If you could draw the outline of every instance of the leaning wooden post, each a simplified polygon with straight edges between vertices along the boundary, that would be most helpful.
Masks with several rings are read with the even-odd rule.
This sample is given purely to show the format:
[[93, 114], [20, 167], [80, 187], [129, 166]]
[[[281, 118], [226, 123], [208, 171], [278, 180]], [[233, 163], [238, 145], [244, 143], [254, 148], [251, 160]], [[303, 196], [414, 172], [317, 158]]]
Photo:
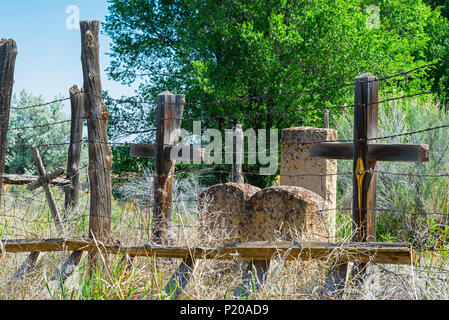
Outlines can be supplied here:
[[[41, 184], [45, 192], [47, 200], [57, 231], [60, 236], [65, 236], [65, 233], [60, 214], [55, 202], [51, 191], [49, 182], [51, 178], [53, 178], [56, 174], [60, 174], [60, 169], [56, 169], [56, 173], [47, 174], [42, 162], [38, 149], [35, 147], [33, 147], [32, 150], [34, 161], [40, 178]], [[28, 185], [28, 190], [31, 190], [31, 187], [33, 184]]]
[[242, 127], [240, 124], [237, 124], [234, 129], [233, 140], [233, 153], [232, 176], [232, 182], [240, 183], [244, 183], [244, 177], [242, 172], [243, 156], [243, 145], [244, 137]]
[[175, 167], [175, 161], [170, 159], [164, 151], [167, 146], [171, 146], [177, 144], [179, 135], [179, 130], [185, 102], [185, 95], [175, 95], [167, 91], [158, 94], [157, 103], [156, 135], [155, 158], [154, 193], [153, 222], [152, 227], [152, 241], [159, 244], [167, 244], [167, 233], [171, 218], [172, 196], [172, 183]]
[[[85, 111], [87, 122], [89, 146], [89, 159], [90, 207], [89, 236], [97, 241], [106, 242], [111, 241], [111, 206], [112, 198], [111, 177], [112, 153], [108, 141], [107, 129], [108, 123], [108, 113], [107, 108], [103, 101], [100, 73], [99, 52], [99, 36], [100, 21], [81, 21], [80, 25], [82, 44], [82, 53], [81, 57], [83, 70], [84, 82], [85, 104]], [[96, 260], [96, 254], [91, 252], [90, 257], [91, 266]]]
[[13, 39], [8, 40], [2, 39], [0, 41], [0, 200], [1, 200], [3, 180], [4, 167], [6, 151], [7, 136], [9, 124], [11, 98], [13, 89], [14, 79], [15, 62], [18, 52], [16, 43]]
[[376, 161], [370, 161], [368, 158], [368, 144], [375, 143], [375, 140], [368, 141], [367, 139], [377, 138], [378, 122], [378, 79], [374, 76], [370, 74], [363, 74], [356, 78], [355, 91], [354, 127], [353, 172], [353, 241], [359, 242], [376, 241]]
[[73, 86], [69, 91], [71, 104], [71, 124], [70, 143], [68, 151], [67, 176], [67, 179], [71, 180], [71, 185], [65, 189], [65, 202], [64, 207], [66, 213], [76, 207], [78, 203], [80, 186], [80, 175], [79, 173], [82, 144], [83, 124], [84, 107], [85, 95], [79, 90], [77, 86]]
[[[52, 217], [56, 227], [59, 236], [64, 238], [66, 236], [59, 212], [53, 197], [50, 187], [50, 181], [63, 174], [65, 169], [59, 168], [52, 172], [47, 174], [42, 162], [38, 149], [33, 146], [32, 151], [34, 160], [39, 176], [36, 182], [30, 183], [26, 188], [31, 191], [41, 186], [44, 190]], [[38, 251], [33, 251], [21, 266], [10, 281], [10, 283], [24, 278], [28, 273], [34, 269], [42, 253]]]

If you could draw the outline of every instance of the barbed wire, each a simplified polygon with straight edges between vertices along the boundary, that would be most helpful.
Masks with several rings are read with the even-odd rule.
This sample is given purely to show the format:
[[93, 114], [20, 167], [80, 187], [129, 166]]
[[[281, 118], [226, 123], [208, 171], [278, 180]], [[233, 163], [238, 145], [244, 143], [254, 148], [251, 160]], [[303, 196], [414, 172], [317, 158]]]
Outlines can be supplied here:
[[[41, 107], [50, 105], [55, 103], [62, 102], [69, 100], [70, 100], [70, 97], [66, 97], [66, 98], [55, 99], [55, 100], [48, 102], [32, 105], [24, 107], [11, 107], [12, 110], [23, 110], [28, 109]], [[77, 92], [76, 94], [78, 94]]]
[[[354, 104], [350, 105], [341, 105], [318, 107], [297, 107], [292, 110], [271, 111], [261, 112], [254, 112], [250, 114], [244, 114], [236, 115], [238, 114], [216, 115], [186, 118], [180, 117], [176, 117], [162, 118], [161, 120], [199, 121], [201, 120], [235, 119], [257, 117], [262, 115], [266, 116], [273, 115], [284, 115], [297, 112], [307, 112], [321, 110], [344, 109], [358, 107]], [[379, 101], [361, 105], [359, 106], [364, 106], [376, 104], [380, 104], [399, 100], [414, 97], [435, 93], [439, 93], [449, 91], [449, 88], [445, 88], [440, 90], [428, 91], [397, 97], [394, 97]], [[128, 121], [143, 121], [147, 122], [152, 121], [156, 121], [157, 117], [151, 118], [135, 118], [131, 119], [125, 118], [101, 118], [81, 117], [84, 119], [90, 119], [115, 122]], [[19, 127], [12, 127], [11, 130], [19, 130], [32, 129], [52, 126], [71, 122], [74, 119], [68, 119], [45, 124], [41, 124]], [[118, 130], [128, 134], [141, 134], [156, 131], [154, 127], [149, 129], [134, 131], [128, 131], [124, 129], [118, 129]], [[334, 142], [347, 142], [351, 140], [339, 140]], [[373, 138], [369, 140], [384, 139], [382, 138]], [[394, 138], [398, 136], [390, 136]]]
[[[197, 102], [185, 103], [185, 105], [202, 105], [213, 104], [236, 103], [243, 102], [249, 100], [256, 100], [279, 97], [283, 96], [298, 95], [315, 92], [341, 89], [347, 87], [354, 86], [357, 82], [351, 82], [349, 83], [345, 83], [338, 85], [303, 90], [292, 92], [282, 93], [274, 95], [263, 95], [259, 96], [243, 97], [235, 99], [223, 100], [223, 99], [212, 102]], [[409, 70], [403, 71], [390, 75], [371, 80], [360, 81], [359, 83], [380, 82], [403, 76], [407, 77], [410, 74], [423, 69], [434, 66], [448, 63], [449, 59], [426, 64]], [[87, 92], [81, 91], [73, 94], [74, 96], [79, 94], [86, 93], [95, 97], [110, 101], [122, 103], [126, 103], [149, 104], [156, 105], [158, 102], [150, 101], [146, 101], [127, 99], [120, 99], [97, 95]], [[61, 98], [48, 102], [28, 106], [22, 107], [10, 107], [14, 110], [22, 110], [46, 106], [59, 102], [70, 100], [70, 96], [69, 97]]]

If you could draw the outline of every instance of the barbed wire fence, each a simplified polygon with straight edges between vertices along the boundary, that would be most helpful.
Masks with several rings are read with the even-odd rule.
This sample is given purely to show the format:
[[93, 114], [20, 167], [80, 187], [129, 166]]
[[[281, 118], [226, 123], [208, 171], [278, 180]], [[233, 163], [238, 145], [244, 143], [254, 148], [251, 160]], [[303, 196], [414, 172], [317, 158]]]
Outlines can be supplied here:
[[[17, 238], [49, 239], [58, 235], [43, 192], [38, 189], [31, 192], [25, 191], [23, 187], [18, 187], [8, 192], [3, 192], [2, 207], [0, 211], [0, 233], [5, 240]], [[130, 245], [150, 241], [152, 219], [149, 214], [153, 200], [150, 196], [154, 182], [152, 176], [155, 172], [147, 171], [143, 173], [133, 173], [131, 176], [134, 183], [129, 183], [116, 189], [118, 201], [111, 218], [113, 233], [121, 242]], [[172, 202], [172, 211], [176, 214], [169, 227], [176, 235], [177, 241], [185, 241], [186, 234], [192, 234], [192, 229], [198, 229], [203, 226], [196, 221], [194, 213], [197, 209], [200, 195], [208, 187], [201, 184], [201, 178], [213, 175], [224, 175], [224, 180], [229, 179], [236, 172], [232, 170], [219, 170], [207, 167], [202, 169], [189, 168], [174, 171], [174, 193]], [[154, 122], [156, 127], [135, 131], [123, 130], [122, 134], [131, 135], [143, 134], [157, 131], [157, 121], [199, 121], [225, 119], [233, 119], [237, 125], [239, 120], [250, 117], [275, 115], [287, 118], [296, 113], [301, 112], [344, 110], [357, 107], [356, 103], [322, 107], [298, 106], [281, 111], [268, 111], [249, 114], [235, 114], [209, 115], [201, 117], [169, 117], [125, 118], [81, 116], [49, 123], [35, 124], [8, 128], [13, 131], [33, 130], [39, 128], [47, 128], [69, 123], [75, 120], [90, 120], [114, 122], [134, 122], [146, 124]], [[65, 179], [70, 181], [75, 175], [81, 176], [82, 184], [80, 202], [75, 210], [64, 211], [63, 222], [71, 237], [81, 237], [89, 232], [89, 218], [88, 175], [89, 163], [84, 163]], [[422, 249], [435, 251], [447, 246], [448, 237], [442, 234], [442, 230], [449, 230], [447, 209], [436, 207], [429, 211], [409, 211], [380, 208], [373, 209], [380, 215], [403, 215], [413, 219], [420, 218], [425, 220], [433, 218], [437, 220], [437, 232], [430, 241], [422, 242]], [[6, 146], [6, 150], [14, 150], [56, 148], [66, 148], [77, 143], [83, 147], [94, 144], [105, 144], [111, 147], [131, 147], [138, 142], [105, 141], [85, 138], [80, 140], [48, 141], [36, 144], [18, 143]], [[223, 99], [205, 102], [198, 101], [183, 103], [183, 107], [219, 104], [235, 104], [251, 101], [260, 101], [279, 97], [298, 96], [309, 93], [348, 88], [353, 88], [356, 82], [333, 86], [264, 96], [241, 97], [229, 100]], [[339, 139], [324, 142], [349, 143], [383, 141], [401, 137], [427, 133], [448, 128], [449, 123], [386, 136], [355, 140]], [[375, 170], [378, 175], [424, 178], [449, 179], [449, 172], [433, 173], [406, 173]], [[159, 102], [130, 99], [117, 99], [85, 91], [76, 94], [81, 94], [120, 104], [137, 104], [157, 106]], [[380, 82], [402, 77], [407, 82], [411, 73], [431, 67], [449, 62], [445, 60], [380, 78], [374, 81]], [[448, 92], [449, 88], [439, 90], [429, 91], [394, 97], [374, 102], [378, 105], [437, 93]], [[71, 97], [67, 97], [40, 104], [10, 108], [14, 112], [45, 107], [60, 102], [68, 101]], [[427, 269], [423, 268], [413, 270], [428, 277], [428, 273], [444, 275], [449, 273], [446, 269]], [[64, 204], [65, 193], [62, 188], [53, 190], [58, 206], [62, 208]], [[296, 173], [288, 175], [276, 174], [276, 176], [311, 176], [323, 178], [329, 174]], [[327, 210], [335, 210], [340, 214], [352, 212], [352, 207], [338, 206]], [[351, 178], [356, 171], [331, 173], [331, 176]], [[244, 171], [238, 173], [245, 177], [252, 176], [264, 176], [258, 172]], [[303, 142], [288, 141], [281, 144], [307, 144], [320, 143], [325, 141]], [[152, 146], [157, 147], [173, 146], [172, 144], [157, 141]], [[341, 231], [340, 238], [351, 239], [352, 235]], [[334, 237], [319, 235], [325, 241], [331, 241]], [[236, 153], [223, 150], [217, 152], [222, 155]], [[403, 277], [407, 276], [393, 271], [396, 276]], [[251, 151], [243, 151], [243, 156], [251, 154]], [[179, 214], [187, 213], [187, 220]], [[301, 124], [317, 125], [319, 123], [306, 123]], [[385, 273], [391, 271], [381, 267]], [[277, 157], [282, 153], [278, 149]]]

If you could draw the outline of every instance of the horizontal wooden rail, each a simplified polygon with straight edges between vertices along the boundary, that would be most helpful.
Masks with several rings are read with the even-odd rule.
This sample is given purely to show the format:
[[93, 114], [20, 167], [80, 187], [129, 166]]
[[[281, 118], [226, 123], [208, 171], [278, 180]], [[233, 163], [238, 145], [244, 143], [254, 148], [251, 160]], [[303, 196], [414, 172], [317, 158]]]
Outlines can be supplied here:
[[[386, 144], [372, 144], [368, 146], [368, 160], [373, 161], [385, 161], [408, 162], [429, 162], [429, 149], [428, 145]], [[310, 152], [310, 158], [327, 159], [352, 160], [354, 156], [354, 145], [351, 143], [317, 143], [311, 145]]]
[[[38, 176], [28, 175], [3, 174], [2, 177], [4, 185], [5, 184], [16, 185], [26, 185], [32, 183], [36, 183], [39, 178]], [[58, 178], [56, 178], [49, 182], [51, 185], [60, 186], [67, 186], [71, 184], [71, 181], [66, 179]]]
[[1, 240], [0, 245], [0, 253], [9, 252], [14, 253], [39, 251], [43, 252], [66, 251], [100, 251], [115, 254], [127, 254], [131, 256], [155, 256], [159, 258], [181, 258], [229, 260], [233, 259], [250, 260], [270, 260], [278, 256], [286, 260], [295, 260], [293, 259], [336, 261], [343, 263], [349, 262], [399, 264], [407, 265], [416, 263], [416, 254], [410, 243], [330, 243], [308, 242], [299, 243], [295, 242], [269, 242], [259, 241], [229, 245], [219, 248], [187, 247], [174, 247], [148, 244], [132, 247], [125, 247], [117, 245], [105, 245], [101, 243], [97, 244], [88, 238], [78, 238], [76, 239], [17, 240]]

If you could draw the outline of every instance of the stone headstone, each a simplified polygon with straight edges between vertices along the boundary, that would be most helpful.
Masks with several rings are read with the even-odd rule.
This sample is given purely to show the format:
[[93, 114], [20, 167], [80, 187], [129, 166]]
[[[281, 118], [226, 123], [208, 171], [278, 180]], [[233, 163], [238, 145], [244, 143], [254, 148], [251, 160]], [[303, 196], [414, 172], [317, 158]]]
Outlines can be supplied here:
[[249, 231], [249, 226], [248, 222], [251, 218], [247, 208], [248, 201], [252, 195], [261, 190], [260, 188], [244, 183], [232, 183], [218, 184], [211, 187], [199, 195], [199, 219], [201, 227], [200, 231], [203, 239], [210, 237], [217, 240], [212, 241], [215, 244], [246, 241]]
[[201, 231], [203, 237], [209, 236], [217, 240], [212, 240], [214, 245], [233, 242], [273, 240], [291, 240], [295, 241], [304, 240], [311, 241], [317, 239], [317, 235], [324, 235], [327, 231], [327, 212], [323, 210], [324, 201], [318, 194], [300, 187], [288, 186], [274, 186], [262, 190], [251, 185], [239, 183], [227, 183], [213, 186], [200, 195], [199, 221], [205, 226]]
[[327, 212], [323, 210], [324, 201], [318, 194], [300, 187], [288, 186], [274, 186], [262, 190], [254, 194], [250, 199], [248, 203], [248, 210], [251, 216], [249, 240], [254, 241], [273, 240], [296, 241], [304, 240], [309, 241], [323, 241], [318, 237], [327, 231]]
[[328, 222], [328, 231], [327, 238], [323, 238], [319, 241], [334, 240], [336, 233], [336, 210], [337, 160], [313, 159], [310, 156], [310, 143], [336, 141], [338, 137], [338, 131], [331, 129], [326, 129], [310, 127], [295, 127], [282, 130], [281, 162], [280, 167], [280, 185], [296, 186], [301, 187], [319, 194], [325, 201], [325, 210], [327, 210]]

